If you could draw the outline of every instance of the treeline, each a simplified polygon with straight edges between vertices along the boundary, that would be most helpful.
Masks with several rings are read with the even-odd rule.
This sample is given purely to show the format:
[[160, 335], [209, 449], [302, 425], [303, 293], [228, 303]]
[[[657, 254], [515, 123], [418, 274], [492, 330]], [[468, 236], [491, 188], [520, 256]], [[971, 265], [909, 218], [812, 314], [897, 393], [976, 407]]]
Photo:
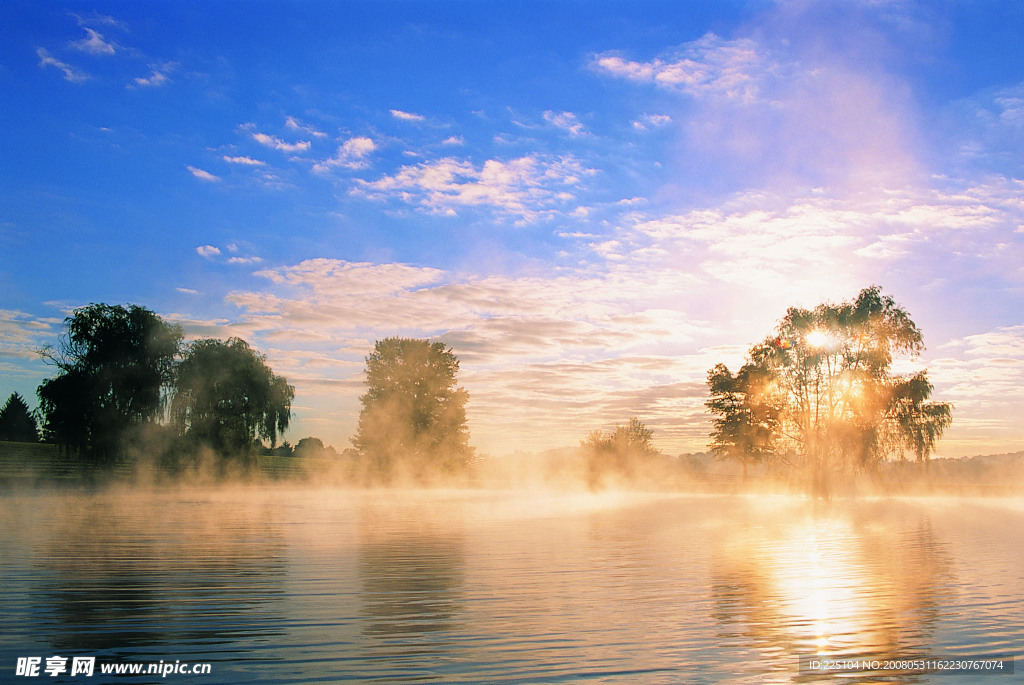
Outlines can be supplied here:
[[295, 388], [268, 366], [265, 357], [240, 338], [185, 341], [181, 327], [167, 322], [145, 307], [93, 304], [73, 311], [56, 346], [45, 347], [40, 353], [56, 372], [38, 386], [39, 410], [33, 414], [19, 394], [12, 395], [0, 413], [0, 440], [18, 442], [44, 441], [56, 445], [64, 462], [73, 461], [98, 470], [144, 459], [169, 475], [212, 466], [219, 475], [249, 471], [264, 461], [276, 472], [291, 472], [273, 458], [318, 460], [318, 468], [363, 484], [406, 482], [424, 483], [464, 475], [473, 456], [465, 414], [468, 393], [457, 385], [458, 359], [441, 343], [402, 338], [379, 340], [366, 360], [366, 388], [353, 448], [339, 453], [314, 436], [277, 446], [277, 438], [289, 427]]
[[[149, 454], [169, 473], [193, 468], [200, 455], [213, 455], [219, 465], [251, 466], [261, 453], [282, 458], [305, 457], [335, 464], [347, 481], [359, 484], [434, 483], [473, 475], [476, 458], [470, 443], [465, 410], [469, 394], [457, 384], [458, 358], [444, 343], [397, 337], [378, 340], [365, 361], [366, 387], [352, 447], [339, 453], [313, 437], [277, 446], [277, 437], [289, 427], [294, 388], [267, 366], [265, 358], [240, 339], [183, 341], [182, 330], [143, 307], [93, 304], [74, 311], [58, 344], [41, 352], [57, 372], [38, 387], [39, 415], [33, 416], [21, 396], [12, 396], [0, 413], [0, 439], [28, 441], [36, 433], [35, 420], [44, 439], [84, 463], [103, 465]], [[746, 361], [735, 374], [722, 363], [708, 371], [711, 452], [717, 459], [739, 462], [745, 480], [749, 466], [791, 482], [800, 481], [822, 492], [843, 477], [872, 472], [884, 461], [911, 457], [925, 464], [952, 416], [951, 404], [929, 401], [933, 389], [925, 370], [903, 376], [892, 372], [896, 356], [917, 357], [923, 348], [923, 336], [906, 311], [876, 287], [869, 287], [850, 302], [789, 309], [775, 331], [749, 350]], [[568, 469], [594, 490], [617, 484], [651, 484], [690, 470], [655, 449], [652, 432], [636, 417], [608, 432], [594, 431], [581, 441]]]

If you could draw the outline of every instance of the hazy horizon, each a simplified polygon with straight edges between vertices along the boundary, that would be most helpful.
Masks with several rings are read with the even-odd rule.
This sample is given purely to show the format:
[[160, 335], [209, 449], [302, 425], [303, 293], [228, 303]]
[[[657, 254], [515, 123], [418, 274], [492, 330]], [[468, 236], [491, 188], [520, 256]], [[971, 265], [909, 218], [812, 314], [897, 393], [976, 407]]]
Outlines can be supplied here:
[[261, 3], [257, 14], [241, 3], [6, 2], [0, 8], [7, 37], [0, 49], [0, 111], [5, 151], [0, 162], [0, 402], [15, 391], [36, 407], [35, 387], [52, 373], [35, 351], [56, 341], [68, 312], [91, 302], [141, 304], [183, 327], [188, 338], [242, 336], [297, 390], [288, 441], [314, 435], [342, 450], [356, 430], [365, 357], [378, 339], [401, 335], [445, 342], [459, 358], [472, 446], [489, 455], [563, 447], [638, 416], [664, 453], [704, 452], [708, 441], [705, 374], [718, 361], [736, 369], [749, 345], [764, 338], [789, 307], [849, 300], [874, 283], [905, 307], [924, 333], [925, 353], [902, 371], [928, 367], [936, 399], [957, 405], [935, 458], [1024, 450], [1024, 118], [1024, 7], [1017, 3], [793, 2], [505, 3]]

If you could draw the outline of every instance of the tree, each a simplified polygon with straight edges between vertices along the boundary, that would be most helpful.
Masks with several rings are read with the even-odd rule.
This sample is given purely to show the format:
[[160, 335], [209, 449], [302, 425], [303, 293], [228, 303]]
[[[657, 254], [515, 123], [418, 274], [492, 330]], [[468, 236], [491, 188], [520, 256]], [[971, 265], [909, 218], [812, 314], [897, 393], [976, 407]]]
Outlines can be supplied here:
[[67, 332], [61, 339], [59, 349], [47, 347], [40, 354], [59, 370], [55, 378], [44, 380], [38, 389], [45, 437], [68, 450], [91, 456], [96, 462], [116, 458], [133, 430], [160, 417], [165, 406], [166, 392], [172, 382], [175, 358], [180, 348], [182, 332], [179, 326], [166, 324], [153, 311], [134, 305], [127, 307], [102, 304], [91, 304], [75, 310], [65, 321]]
[[854, 301], [836, 305], [825, 303], [811, 310], [790, 307], [774, 334], [749, 350], [749, 361], [734, 378], [723, 364], [710, 370], [708, 380], [711, 398], [706, 404], [714, 416], [711, 447], [716, 453], [754, 461], [792, 455], [820, 481], [832, 473], [868, 470], [887, 457], [903, 458], [908, 451], [925, 463], [943, 431], [952, 421], [952, 405], [927, 401], [933, 389], [924, 370], [906, 378], [892, 374], [893, 355], [902, 353], [916, 358], [923, 348], [922, 334], [904, 309], [874, 286], [862, 290]]
[[171, 420], [179, 434], [210, 447], [223, 456], [237, 455], [251, 456], [258, 439], [269, 439], [273, 448], [279, 434], [288, 428], [295, 389], [283, 378], [275, 375], [267, 365], [265, 356], [258, 354], [244, 340], [232, 338], [225, 342], [213, 339], [203, 339], [192, 342], [178, 368], [171, 408]]
[[781, 419], [784, 408], [772, 370], [763, 363], [745, 363], [734, 376], [724, 364], [719, 364], [709, 371], [707, 382], [711, 396], [705, 405], [713, 415], [712, 422], [713, 427], [711, 451], [717, 458], [738, 460], [742, 465], [744, 481], [747, 477], [748, 465], [768, 462], [780, 455], [779, 450]]
[[458, 359], [443, 343], [395, 337], [376, 342], [373, 352], [366, 359], [366, 392], [360, 399], [362, 406], [356, 435], [352, 442], [375, 476], [386, 481], [400, 473], [417, 480], [427, 480], [440, 475], [457, 473], [467, 466], [473, 452], [468, 443], [469, 438], [465, 408], [469, 394], [457, 385]]
[[605, 433], [599, 430], [592, 431], [585, 440], [581, 441], [586, 461], [588, 485], [592, 488], [599, 488], [608, 477], [631, 479], [636, 475], [638, 465], [659, 453], [652, 443], [653, 432], [649, 429], [637, 418], [633, 416], [626, 425], [617, 425], [613, 432]]
[[12, 393], [0, 411], [0, 441], [25, 442], [37, 442], [39, 438], [37, 422], [23, 398], [17, 393]]

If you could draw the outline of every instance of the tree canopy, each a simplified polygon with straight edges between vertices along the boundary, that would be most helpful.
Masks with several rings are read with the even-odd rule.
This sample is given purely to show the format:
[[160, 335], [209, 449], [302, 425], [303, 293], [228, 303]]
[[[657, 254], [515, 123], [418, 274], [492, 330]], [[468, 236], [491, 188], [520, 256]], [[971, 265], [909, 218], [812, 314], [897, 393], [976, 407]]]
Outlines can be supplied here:
[[748, 360], [734, 376], [722, 363], [708, 373], [709, 399], [705, 404], [713, 415], [712, 450], [719, 456], [753, 462], [787, 463], [805, 469], [820, 478], [823, 474], [866, 470], [888, 457], [903, 458], [908, 451], [921, 461], [926, 461], [942, 433], [952, 420], [952, 405], [928, 400], [933, 389], [925, 369], [907, 377], [892, 373], [893, 356], [901, 353], [915, 358], [923, 348], [923, 336], [906, 311], [876, 286], [862, 290], [854, 301], [837, 304], [824, 303], [811, 310], [790, 307], [774, 333], [749, 350]]
[[65, 321], [67, 331], [56, 348], [46, 347], [41, 353], [59, 371], [54, 378], [45, 380], [38, 388], [44, 436], [67, 449], [92, 456], [96, 460], [109, 460], [118, 454], [131, 430], [158, 418], [165, 405], [166, 393], [173, 379], [174, 361], [181, 345], [182, 333], [180, 327], [163, 322], [159, 316], [144, 307], [100, 304], [91, 304], [74, 311]]
[[12, 393], [0, 411], [0, 441], [25, 442], [37, 442], [39, 438], [37, 422], [24, 399], [17, 393]]
[[375, 477], [387, 480], [399, 474], [419, 480], [462, 471], [472, 456], [466, 419], [467, 391], [457, 386], [458, 359], [442, 342], [394, 337], [377, 341], [373, 351], [366, 359], [366, 392], [360, 399], [362, 406], [356, 435], [351, 442], [368, 463]]
[[294, 389], [284, 378], [275, 375], [267, 365], [265, 356], [257, 353], [242, 339], [232, 338], [225, 342], [213, 339], [202, 339], [191, 343], [177, 369], [177, 378], [171, 403], [171, 419], [179, 434], [210, 447], [221, 454], [249, 455], [258, 439], [269, 439], [274, 446], [278, 435], [289, 426]]

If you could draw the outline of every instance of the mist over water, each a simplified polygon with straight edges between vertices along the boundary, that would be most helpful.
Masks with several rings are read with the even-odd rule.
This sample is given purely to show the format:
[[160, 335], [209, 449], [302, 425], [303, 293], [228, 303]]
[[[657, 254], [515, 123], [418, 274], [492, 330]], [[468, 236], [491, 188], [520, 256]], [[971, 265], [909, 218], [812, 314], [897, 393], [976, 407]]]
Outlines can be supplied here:
[[[877, 659], [992, 655], [1024, 657], [1024, 507], [1010, 499], [889, 498], [827, 501], [787, 496], [517, 492], [494, 490], [355, 490], [240, 487], [194, 491], [6, 494], [0, 501], [0, 606], [0, 667], [11, 676], [18, 656], [95, 656], [102, 661], [213, 662], [211, 677], [189, 676], [196, 682], [316, 682], [433, 680], [443, 682], [789, 682], [796, 678], [799, 653]], [[883, 682], [975, 682], [971, 676], [886, 673]], [[116, 682], [149, 682], [120, 675]]]

